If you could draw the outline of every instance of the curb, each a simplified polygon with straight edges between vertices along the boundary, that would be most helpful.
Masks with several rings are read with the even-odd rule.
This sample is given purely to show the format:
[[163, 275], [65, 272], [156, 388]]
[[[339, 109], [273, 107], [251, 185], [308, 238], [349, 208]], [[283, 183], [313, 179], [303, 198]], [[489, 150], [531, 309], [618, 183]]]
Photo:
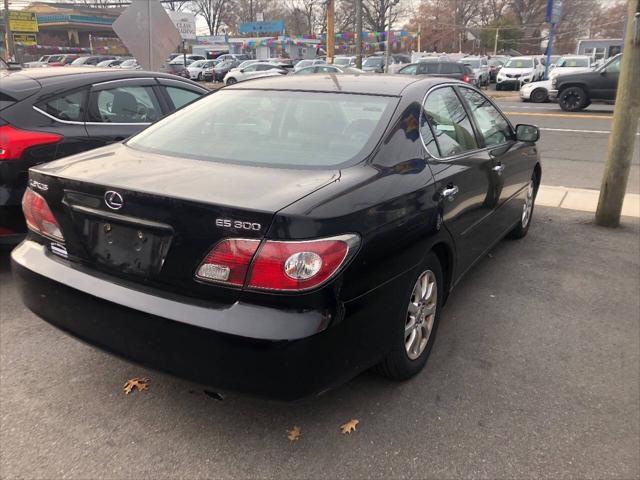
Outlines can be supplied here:
[[[595, 213], [597, 207], [600, 191], [597, 190], [541, 185], [536, 196], [536, 205], [560, 208]], [[635, 194], [628, 193], [625, 195], [621, 215], [630, 217], [640, 218], [640, 194]]]

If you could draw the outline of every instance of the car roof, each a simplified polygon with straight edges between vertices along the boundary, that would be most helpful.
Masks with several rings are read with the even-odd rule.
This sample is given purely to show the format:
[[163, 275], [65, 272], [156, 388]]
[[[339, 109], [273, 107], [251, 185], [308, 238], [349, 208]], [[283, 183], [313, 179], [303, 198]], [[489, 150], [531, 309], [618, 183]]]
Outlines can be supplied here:
[[293, 75], [282, 77], [268, 77], [254, 80], [247, 84], [241, 83], [226, 87], [225, 90], [243, 90], [247, 89], [256, 90], [306, 91], [313, 92], [350, 93], [395, 96], [401, 96], [404, 90], [412, 85], [423, 81], [425, 88], [449, 80], [430, 77], [412, 76], [399, 74], [395, 75], [342, 74], [342, 75], [319, 74], [308, 76]]
[[63, 84], [68, 84], [70, 89], [98, 82], [131, 78], [164, 78], [197, 85], [195, 82], [168, 74], [148, 71], [90, 67], [51, 67], [49, 68], [42, 68], [24, 69], [13, 72], [3, 78], [0, 88], [9, 95], [19, 100], [28, 96], [44, 87]]

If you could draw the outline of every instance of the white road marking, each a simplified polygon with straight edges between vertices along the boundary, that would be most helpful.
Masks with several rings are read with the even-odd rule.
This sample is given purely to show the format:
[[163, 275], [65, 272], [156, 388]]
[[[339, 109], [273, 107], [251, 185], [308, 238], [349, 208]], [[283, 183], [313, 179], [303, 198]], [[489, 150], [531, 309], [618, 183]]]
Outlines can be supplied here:
[[[599, 130], [595, 130], [573, 129], [551, 128], [543, 127], [539, 127], [539, 130], [544, 131], [567, 132], [578, 133], [582, 133], [605, 134], [610, 134], [612, 131]], [[636, 133], [636, 136], [640, 136], [640, 133]]]

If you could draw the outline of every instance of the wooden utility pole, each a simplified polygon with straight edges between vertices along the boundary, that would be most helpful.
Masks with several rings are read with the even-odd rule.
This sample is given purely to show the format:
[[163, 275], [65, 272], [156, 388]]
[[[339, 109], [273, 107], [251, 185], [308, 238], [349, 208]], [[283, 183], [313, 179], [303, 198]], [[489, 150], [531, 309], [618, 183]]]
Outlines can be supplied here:
[[335, 0], [327, 0], [327, 39], [326, 43], [327, 51], [327, 63], [333, 63], [335, 46]]
[[362, 67], [362, 17], [363, 13], [362, 6], [362, 0], [356, 0], [356, 68], [361, 69]]
[[[629, 0], [628, 5], [626, 35], [624, 44], [616, 98], [612, 130], [609, 140], [608, 149], [608, 156], [603, 177], [595, 220], [598, 225], [609, 227], [615, 227], [619, 225], [621, 212], [626, 190], [640, 114], [640, 56], [640, 0]], [[604, 71], [603, 75], [609, 74]]]
[[495, 56], [497, 55], [498, 45], [499, 31], [499, 27], [496, 27], [495, 39], [494, 44], [494, 50], [493, 55]]
[[10, 29], [9, 10], [9, 0], [4, 0], [4, 19], [6, 39], [5, 46], [6, 44], [6, 57], [7, 63], [11, 59], [12, 55], [15, 55], [15, 51], [12, 34]]

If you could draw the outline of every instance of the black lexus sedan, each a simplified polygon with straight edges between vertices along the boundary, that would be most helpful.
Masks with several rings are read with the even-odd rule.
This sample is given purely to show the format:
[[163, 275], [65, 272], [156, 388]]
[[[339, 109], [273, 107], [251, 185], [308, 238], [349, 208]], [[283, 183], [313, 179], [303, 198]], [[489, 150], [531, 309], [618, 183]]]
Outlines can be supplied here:
[[26, 69], [3, 76], [0, 82], [0, 243], [16, 244], [26, 230], [19, 204], [27, 184], [27, 171], [32, 166], [122, 140], [140, 131], [161, 117], [206, 94], [207, 90], [190, 81], [159, 73], [113, 69], [98, 69], [93, 67]]
[[12, 267], [19, 291], [27, 307], [52, 325], [116, 355], [224, 390], [234, 390], [288, 400], [321, 393], [374, 366], [390, 379], [409, 379], [423, 368], [432, 348], [443, 304], [464, 273], [504, 236], [520, 238], [527, 234], [541, 177], [536, 126], [513, 125], [483, 93], [465, 83], [417, 76], [326, 75], [267, 78], [227, 87], [163, 119], [128, 141], [32, 168], [22, 205], [31, 233], [12, 253]]

